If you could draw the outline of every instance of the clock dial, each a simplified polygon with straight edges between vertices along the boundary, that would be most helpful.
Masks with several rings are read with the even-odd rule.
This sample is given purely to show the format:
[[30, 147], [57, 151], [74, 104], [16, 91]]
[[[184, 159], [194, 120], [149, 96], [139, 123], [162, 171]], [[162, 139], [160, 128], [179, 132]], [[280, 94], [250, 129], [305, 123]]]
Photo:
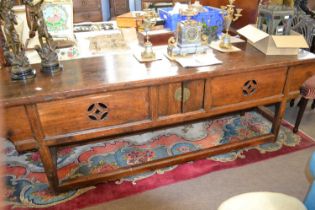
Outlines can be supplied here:
[[196, 27], [188, 27], [186, 31], [186, 40], [190, 42], [194, 42], [197, 41], [199, 33], [198, 32], [198, 28]]

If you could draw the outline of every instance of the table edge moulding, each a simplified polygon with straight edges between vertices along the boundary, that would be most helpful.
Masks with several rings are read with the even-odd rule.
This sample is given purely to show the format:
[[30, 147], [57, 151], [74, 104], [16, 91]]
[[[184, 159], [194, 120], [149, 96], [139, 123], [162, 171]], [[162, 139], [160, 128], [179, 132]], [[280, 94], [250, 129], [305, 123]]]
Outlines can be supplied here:
[[[25, 82], [11, 81], [8, 67], [0, 70], [0, 87], [2, 94], [0, 101], [5, 110], [5, 137], [11, 140], [19, 152], [38, 149], [47, 175], [50, 186], [55, 192], [59, 192], [96, 184], [108, 180], [115, 180], [127, 176], [143, 172], [203, 158], [213, 155], [219, 154], [246, 147], [276, 140], [286, 107], [287, 100], [297, 97], [299, 93], [299, 86], [310, 76], [315, 74], [315, 59], [302, 60], [297, 56], [266, 56], [248, 44], [240, 44], [241, 52], [224, 54], [215, 52], [216, 57], [223, 61], [222, 65], [194, 68], [183, 68], [178, 64], [165, 58], [159, 61], [143, 64], [138, 63], [131, 54], [110, 55], [62, 62], [65, 70], [53, 76], [47, 75], [40, 72], [40, 65], [33, 65], [38, 73], [34, 80]], [[59, 147], [85, 144], [115, 137], [188, 122], [249, 110], [256, 110], [273, 122], [270, 133], [253, 138], [234, 142], [163, 159], [150, 161], [145, 163], [126, 167], [104, 173], [75, 178], [61, 183], [57, 175], [56, 152]], [[275, 105], [275, 114], [270, 113], [264, 106]]]

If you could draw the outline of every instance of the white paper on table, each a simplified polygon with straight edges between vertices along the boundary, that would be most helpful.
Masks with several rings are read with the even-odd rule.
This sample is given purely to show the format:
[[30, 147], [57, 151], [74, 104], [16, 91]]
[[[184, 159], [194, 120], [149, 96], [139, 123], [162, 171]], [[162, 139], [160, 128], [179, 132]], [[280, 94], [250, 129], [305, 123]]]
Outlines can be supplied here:
[[217, 50], [221, 52], [238, 52], [242, 50], [232, 45], [230, 49], [225, 49], [220, 47], [221, 40], [216, 40], [218, 41], [212, 41], [209, 46], [213, 49]]
[[206, 54], [197, 54], [191, 55], [184, 57], [179, 57], [175, 58], [175, 62], [176, 61], [184, 67], [199, 67], [213, 65], [222, 63], [222, 61], [218, 60], [213, 53], [208, 53]]
[[[236, 43], [242, 43], [246, 41], [242, 39], [238, 36], [240, 35], [236, 35], [234, 36], [230, 36], [230, 42], [231, 44]], [[223, 34], [219, 35], [218, 40], [214, 41], [211, 42], [220, 42], [222, 38], [222, 36], [225, 34], [221, 33]]]
[[315, 54], [305, 50], [301, 49], [300, 50], [298, 54], [298, 59], [304, 60], [309, 59], [313, 59], [315, 58]]

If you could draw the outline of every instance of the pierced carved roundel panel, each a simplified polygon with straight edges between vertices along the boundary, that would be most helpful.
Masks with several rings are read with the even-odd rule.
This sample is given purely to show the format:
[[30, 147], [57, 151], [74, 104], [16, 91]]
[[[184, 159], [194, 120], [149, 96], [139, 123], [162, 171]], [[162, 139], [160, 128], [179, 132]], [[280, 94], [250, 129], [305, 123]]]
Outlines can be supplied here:
[[258, 85], [256, 80], [248, 80], [243, 86], [242, 91], [243, 89], [243, 95], [246, 96], [250, 96], [254, 94], [255, 92], [256, 94], [257, 89], [257, 85]]
[[99, 121], [106, 120], [109, 112], [107, 105], [103, 103], [94, 103], [90, 105], [87, 110], [88, 114], [88, 116], [91, 120], [95, 121]]

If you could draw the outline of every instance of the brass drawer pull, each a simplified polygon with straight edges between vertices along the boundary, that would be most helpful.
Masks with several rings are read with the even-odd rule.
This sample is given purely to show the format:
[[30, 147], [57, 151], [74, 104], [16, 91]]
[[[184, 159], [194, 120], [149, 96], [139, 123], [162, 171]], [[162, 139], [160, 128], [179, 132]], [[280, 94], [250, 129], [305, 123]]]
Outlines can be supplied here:
[[174, 96], [176, 101], [181, 102], [181, 101], [186, 102], [188, 100], [189, 100], [191, 94], [189, 89], [187, 88], [183, 88], [183, 95], [182, 92], [182, 88], [177, 88], [175, 92], [175, 95]]

